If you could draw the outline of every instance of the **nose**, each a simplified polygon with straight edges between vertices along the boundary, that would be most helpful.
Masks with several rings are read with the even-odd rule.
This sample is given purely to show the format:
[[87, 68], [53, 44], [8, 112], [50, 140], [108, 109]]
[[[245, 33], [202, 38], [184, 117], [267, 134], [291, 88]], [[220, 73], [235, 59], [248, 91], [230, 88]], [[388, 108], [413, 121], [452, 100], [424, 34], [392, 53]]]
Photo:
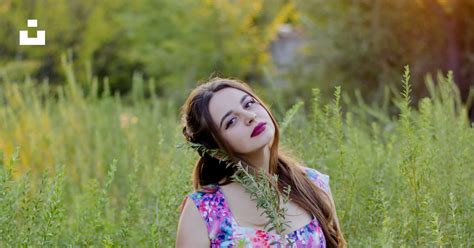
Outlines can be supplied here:
[[246, 124], [249, 125], [253, 123], [251, 122], [254, 122], [256, 118], [256, 114], [252, 112], [246, 111], [244, 111], [244, 115], [246, 119], [244, 120], [246, 120]]

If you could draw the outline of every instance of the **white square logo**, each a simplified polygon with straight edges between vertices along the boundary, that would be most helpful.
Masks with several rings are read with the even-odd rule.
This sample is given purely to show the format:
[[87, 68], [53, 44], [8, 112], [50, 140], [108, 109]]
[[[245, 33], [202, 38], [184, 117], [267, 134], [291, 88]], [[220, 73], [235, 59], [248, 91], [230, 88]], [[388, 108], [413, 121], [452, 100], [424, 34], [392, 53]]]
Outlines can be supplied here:
[[[36, 32], [36, 36], [32, 37], [29, 37], [28, 32], [27, 30], [20, 30], [19, 35], [19, 43], [21, 46], [28, 45], [45, 45], [46, 43], [46, 34], [45, 30], [39, 30]], [[38, 26], [38, 21], [35, 19], [28, 19], [27, 22], [27, 26], [37, 28]]]

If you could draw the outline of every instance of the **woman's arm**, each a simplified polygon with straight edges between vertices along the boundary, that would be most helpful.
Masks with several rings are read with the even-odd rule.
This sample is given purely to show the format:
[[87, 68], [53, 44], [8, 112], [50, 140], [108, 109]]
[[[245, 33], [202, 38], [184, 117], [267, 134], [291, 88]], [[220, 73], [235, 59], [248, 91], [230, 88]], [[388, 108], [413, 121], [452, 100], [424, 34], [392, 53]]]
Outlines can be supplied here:
[[207, 228], [198, 210], [194, 205], [192, 200], [188, 198], [183, 208], [178, 225], [177, 235], [176, 242], [176, 248], [188, 248], [186, 247], [206, 248], [210, 247], [210, 241], [208, 237], [208, 233]]

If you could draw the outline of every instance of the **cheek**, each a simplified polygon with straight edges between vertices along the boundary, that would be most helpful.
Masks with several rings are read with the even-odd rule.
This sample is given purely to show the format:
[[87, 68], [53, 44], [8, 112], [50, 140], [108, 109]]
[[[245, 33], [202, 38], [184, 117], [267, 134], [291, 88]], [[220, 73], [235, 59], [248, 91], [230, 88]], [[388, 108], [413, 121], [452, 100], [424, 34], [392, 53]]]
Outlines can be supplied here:
[[258, 114], [266, 119], [271, 120], [270, 115], [268, 113], [263, 107], [259, 106], [258, 113]]
[[227, 133], [224, 137], [234, 151], [238, 153], [245, 152], [247, 148], [248, 139], [245, 138], [240, 130], [235, 129], [230, 132]]
[[273, 133], [277, 132], [276, 131], [275, 127], [273, 122], [270, 122], [270, 123]]

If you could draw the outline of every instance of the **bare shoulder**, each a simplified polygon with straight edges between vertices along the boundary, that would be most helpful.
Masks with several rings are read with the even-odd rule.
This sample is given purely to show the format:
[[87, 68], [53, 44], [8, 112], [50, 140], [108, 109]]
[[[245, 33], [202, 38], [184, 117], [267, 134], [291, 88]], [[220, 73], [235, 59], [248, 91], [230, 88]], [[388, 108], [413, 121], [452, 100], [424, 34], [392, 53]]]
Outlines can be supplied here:
[[208, 237], [208, 233], [207, 228], [204, 221], [199, 212], [192, 199], [188, 197], [182, 211], [178, 225], [177, 235], [176, 240], [176, 248], [197, 247], [197, 248], [204, 247], [210, 247], [210, 241]]
[[230, 183], [223, 185], [218, 186], [220, 187], [220, 188], [232, 193], [235, 193], [236, 191], [240, 191], [244, 189], [240, 183], [234, 182], [230, 182]]

